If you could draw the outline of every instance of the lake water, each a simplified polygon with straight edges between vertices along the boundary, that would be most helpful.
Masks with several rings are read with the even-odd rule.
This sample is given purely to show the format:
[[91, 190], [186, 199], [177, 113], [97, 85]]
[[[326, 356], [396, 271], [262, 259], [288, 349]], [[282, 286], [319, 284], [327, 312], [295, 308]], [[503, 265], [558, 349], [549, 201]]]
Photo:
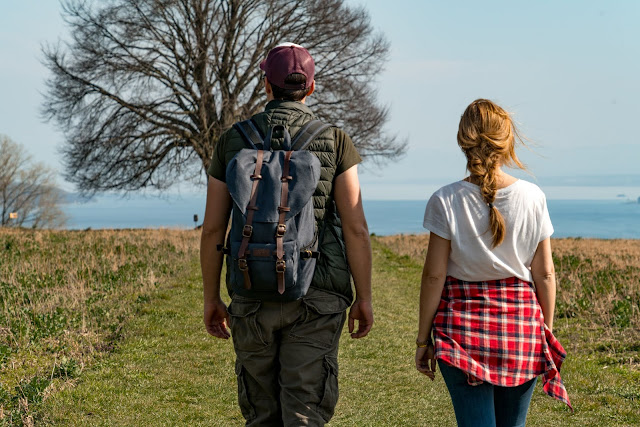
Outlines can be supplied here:
[[[572, 237], [621, 238], [640, 239], [640, 203], [627, 203], [616, 200], [548, 200], [548, 206], [551, 218], [555, 231], [553, 237]], [[422, 227], [422, 222], [426, 201], [403, 201], [399, 202], [379, 201], [371, 201], [365, 204], [365, 211], [370, 227], [370, 231], [382, 235], [426, 232]]]
[[[161, 227], [190, 228], [194, 226], [193, 216], [198, 214], [198, 225], [202, 222], [204, 212], [205, 194], [201, 196], [185, 195], [162, 198], [138, 196], [127, 198], [110, 195], [101, 196], [84, 203], [69, 203], [63, 207], [69, 216], [68, 229], [102, 228], [154, 228]], [[640, 238], [640, 204], [624, 202], [620, 200], [549, 200], [548, 204], [551, 217], [555, 230], [554, 237]], [[364, 207], [370, 232], [380, 235], [423, 233], [422, 222], [426, 200], [424, 201], [364, 201]]]

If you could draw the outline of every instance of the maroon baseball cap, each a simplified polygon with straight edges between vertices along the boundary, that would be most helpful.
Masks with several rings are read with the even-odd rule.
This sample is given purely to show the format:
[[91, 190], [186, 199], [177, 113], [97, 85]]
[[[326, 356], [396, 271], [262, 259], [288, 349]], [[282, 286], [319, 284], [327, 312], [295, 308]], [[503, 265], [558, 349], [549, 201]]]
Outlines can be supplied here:
[[[267, 78], [270, 83], [283, 89], [295, 90], [308, 89], [311, 85], [314, 79], [315, 67], [314, 60], [306, 49], [299, 45], [291, 43], [284, 43], [273, 48], [268, 54], [267, 58], [261, 62], [260, 67], [265, 73]], [[285, 78], [292, 73], [298, 73], [303, 74], [306, 78], [306, 84], [289, 84], [285, 83]]]

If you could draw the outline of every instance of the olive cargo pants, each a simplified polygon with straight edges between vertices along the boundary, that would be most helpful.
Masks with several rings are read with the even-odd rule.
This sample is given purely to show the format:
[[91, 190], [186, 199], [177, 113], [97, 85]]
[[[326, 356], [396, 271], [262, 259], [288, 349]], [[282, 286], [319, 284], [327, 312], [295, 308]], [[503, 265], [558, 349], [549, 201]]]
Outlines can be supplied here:
[[236, 364], [239, 404], [247, 426], [322, 426], [332, 417], [338, 397], [338, 371], [337, 354], [340, 335], [346, 316], [347, 302], [338, 296], [312, 288], [301, 300], [285, 303], [260, 301], [235, 295], [229, 306], [231, 332], [237, 357]]

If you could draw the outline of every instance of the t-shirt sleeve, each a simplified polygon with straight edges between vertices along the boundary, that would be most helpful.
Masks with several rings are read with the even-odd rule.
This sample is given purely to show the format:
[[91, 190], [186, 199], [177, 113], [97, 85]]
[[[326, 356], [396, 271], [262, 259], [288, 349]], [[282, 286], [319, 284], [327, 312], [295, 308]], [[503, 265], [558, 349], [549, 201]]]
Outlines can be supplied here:
[[226, 171], [225, 154], [226, 137], [227, 133], [225, 131], [220, 137], [215, 147], [209, 167], [207, 171], [210, 176], [219, 180], [226, 183]]
[[540, 237], [538, 243], [548, 238], [553, 234], [554, 230], [550, 217], [547, 205], [546, 198], [543, 193], [542, 197], [541, 212], [540, 218], [541, 216], [541, 228]]
[[358, 164], [363, 161], [351, 139], [344, 131], [338, 128], [335, 128], [334, 133], [334, 138], [336, 145], [336, 177], [353, 166]]
[[444, 239], [451, 240], [451, 232], [445, 204], [443, 198], [438, 193], [434, 193], [429, 200], [426, 207], [424, 216], [423, 227], [427, 229], [432, 233], [436, 234]]

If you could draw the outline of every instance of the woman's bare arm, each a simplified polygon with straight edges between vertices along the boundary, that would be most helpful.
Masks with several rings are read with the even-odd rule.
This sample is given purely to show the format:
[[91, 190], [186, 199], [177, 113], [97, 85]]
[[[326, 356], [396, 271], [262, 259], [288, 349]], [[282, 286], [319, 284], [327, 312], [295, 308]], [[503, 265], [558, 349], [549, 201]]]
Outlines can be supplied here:
[[556, 295], [556, 280], [551, 247], [549, 237], [539, 243], [535, 254], [531, 264], [531, 270], [538, 300], [543, 313], [545, 323], [550, 330], [553, 330], [553, 325]]

